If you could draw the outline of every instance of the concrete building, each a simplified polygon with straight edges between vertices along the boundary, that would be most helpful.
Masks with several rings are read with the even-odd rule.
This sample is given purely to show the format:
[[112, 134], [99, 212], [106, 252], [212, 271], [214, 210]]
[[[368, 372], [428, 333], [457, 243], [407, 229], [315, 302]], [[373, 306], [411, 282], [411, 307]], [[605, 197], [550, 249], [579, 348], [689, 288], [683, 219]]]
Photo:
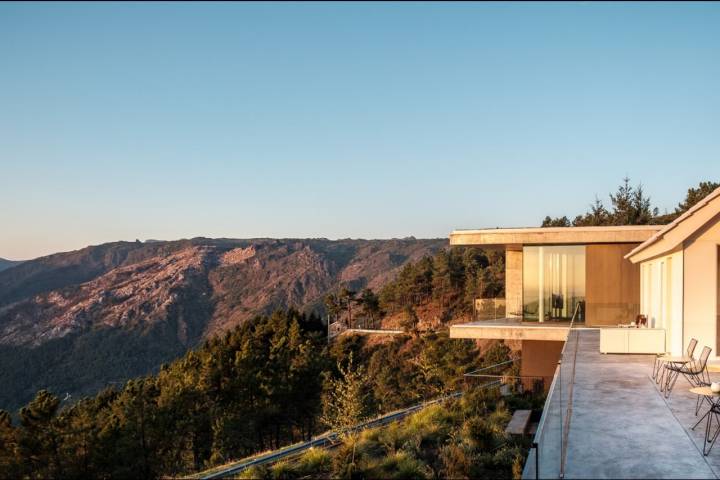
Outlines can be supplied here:
[[684, 214], [628, 253], [624, 258], [640, 268], [640, 311], [647, 315], [652, 325], [666, 330], [667, 350], [676, 355], [680, 355], [691, 338], [697, 338], [700, 345], [711, 346], [716, 357], [720, 346], [718, 339], [720, 314], [720, 199], [719, 188]]
[[[506, 317], [451, 326], [450, 335], [455, 338], [504, 339], [520, 340], [522, 348], [521, 379], [524, 385], [535, 385], [535, 378], [544, 377], [547, 396], [522, 478], [720, 478], [720, 451], [708, 452], [707, 432], [696, 425], [704, 420], [699, 412], [708, 408], [682, 377], [670, 397], [660, 392], [654, 376], [655, 352], [681, 355], [692, 337], [698, 339], [698, 350], [710, 346], [716, 363], [720, 346], [720, 188], [666, 226], [494, 229], [453, 231], [450, 236], [451, 245], [470, 245], [506, 251]], [[710, 380], [720, 382], [720, 364], [714, 363]], [[647, 319], [647, 325], [629, 329], [637, 319]], [[709, 432], [720, 428], [705, 420]], [[636, 355], [608, 355], [616, 352]]]
[[[487, 249], [503, 249], [506, 255], [505, 318], [492, 321], [479, 321], [452, 326], [450, 333], [453, 338], [513, 339], [522, 341], [522, 374], [552, 377], [571, 319], [575, 326], [600, 329], [600, 353], [672, 353], [679, 356], [691, 338], [697, 338], [701, 346], [708, 345], [717, 356], [720, 333], [720, 254], [720, 188], [669, 225], [541, 228], [513, 228], [473, 230], [456, 230], [450, 234], [450, 245], [478, 246]], [[627, 329], [640, 315], [647, 317], [647, 328]]]

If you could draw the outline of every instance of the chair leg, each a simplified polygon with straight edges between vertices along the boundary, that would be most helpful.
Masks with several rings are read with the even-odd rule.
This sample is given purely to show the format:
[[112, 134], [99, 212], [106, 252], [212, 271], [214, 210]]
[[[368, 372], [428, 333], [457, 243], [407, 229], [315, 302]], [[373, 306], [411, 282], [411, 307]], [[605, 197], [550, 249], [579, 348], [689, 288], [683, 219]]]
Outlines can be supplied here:
[[662, 391], [664, 392], [666, 398], [668, 397], [668, 393], [670, 382], [671, 379], [674, 373], [673, 371], [666, 368], [664, 374]]
[[670, 394], [672, 391], [679, 375], [679, 372], [674, 371], [670, 371], [668, 376], [668, 380], [665, 392], [665, 398], [669, 398]]
[[667, 364], [663, 364], [658, 374], [658, 379], [657, 377], [656, 381], [659, 385], [660, 391], [662, 392], [664, 391], [665, 383], [665, 379], [667, 368]]
[[711, 410], [708, 410], [691, 428], [691, 430], [695, 430], [696, 427], [707, 417], [711, 414]]
[[707, 455], [708, 452], [706, 450], [707, 445], [712, 421], [712, 413], [710, 410], [708, 413], [709, 415], [707, 419], [707, 420], [705, 428], [705, 434], [703, 448], [703, 455]]
[[656, 357], [654, 362], [653, 367], [652, 379], [657, 381], [657, 378], [659, 373], [661, 361], [660, 357]]
[[707, 456], [712, 448], [720, 433], [720, 419], [718, 419], [718, 425], [711, 438], [710, 436], [710, 432], [712, 429], [711, 424], [712, 426], [712, 418], [717, 414], [713, 411], [708, 420], [708, 424], [706, 436], [706, 442], [704, 446], [703, 451], [704, 455]]
[[697, 397], [696, 403], [695, 416], [697, 416], [699, 412], [701, 403], [701, 398], [702, 398], [699, 394]]

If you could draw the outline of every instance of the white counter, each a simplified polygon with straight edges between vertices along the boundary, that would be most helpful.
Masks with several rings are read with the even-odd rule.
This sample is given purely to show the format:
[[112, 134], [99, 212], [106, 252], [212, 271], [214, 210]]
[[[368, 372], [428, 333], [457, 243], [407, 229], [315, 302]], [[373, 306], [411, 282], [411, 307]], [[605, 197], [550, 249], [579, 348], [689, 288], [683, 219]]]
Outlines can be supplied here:
[[606, 353], [654, 354], [666, 352], [665, 343], [665, 329], [640, 327], [642, 328], [600, 328], [600, 353]]

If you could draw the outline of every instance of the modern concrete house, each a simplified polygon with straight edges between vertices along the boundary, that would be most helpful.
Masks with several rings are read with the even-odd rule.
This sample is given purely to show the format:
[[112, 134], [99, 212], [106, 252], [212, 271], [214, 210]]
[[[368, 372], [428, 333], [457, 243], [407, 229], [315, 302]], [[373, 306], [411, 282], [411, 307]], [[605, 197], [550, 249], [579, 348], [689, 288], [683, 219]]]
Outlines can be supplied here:
[[[710, 346], [716, 359], [720, 342], [720, 188], [670, 224], [663, 226], [634, 226], [484, 229], [480, 230], [456, 230], [450, 234], [450, 244], [479, 246], [488, 249], [503, 249], [506, 255], [505, 318], [493, 321], [478, 321], [451, 327], [451, 338], [513, 339], [522, 341], [522, 375], [551, 377], [562, 345], [567, 336], [567, 325], [573, 319], [576, 326], [600, 329], [600, 352], [605, 353], [671, 353], [679, 356], [691, 338], [697, 338], [700, 344]], [[639, 314], [647, 317], [647, 327], [638, 329], [621, 328], [633, 325]]]
[[[641, 311], [640, 284], [640, 267], [624, 257], [660, 232], [662, 226], [610, 226], [603, 227], [521, 228], [453, 231], [450, 236], [450, 245], [469, 245], [492, 249], [504, 249], [506, 257], [506, 277], [505, 292], [506, 318], [495, 321], [480, 321], [452, 326], [449, 334], [454, 338], [505, 339], [521, 340], [522, 344], [521, 374], [525, 376], [540, 376], [551, 380], [571, 320], [588, 327], [617, 327], [621, 324], [630, 324]], [[645, 344], [645, 337], [659, 332], [644, 329], [638, 343]], [[664, 347], [655, 345], [654, 349], [661, 353]], [[618, 334], [627, 334], [626, 328]]]
[[[682, 355], [691, 338], [697, 339], [699, 348], [708, 346], [716, 360], [720, 343], [720, 188], [671, 223], [661, 226], [591, 227], [461, 230], [450, 233], [451, 245], [472, 245], [506, 251], [506, 318], [453, 325], [449, 334], [455, 338], [512, 339], [522, 341], [521, 379], [544, 377], [548, 394], [523, 478], [720, 478], [720, 452], [707, 453], [707, 432], [695, 427], [704, 420], [697, 412], [708, 408], [682, 378], [670, 398], [664, 397], [652, 376], [656, 352]], [[714, 364], [712, 381], [720, 381], [720, 364]], [[634, 329], [637, 318], [647, 319], [647, 324]], [[706, 419], [707, 431], [712, 432], [715, 427]], [[636, 355], [606, 355], [616, 353]]]
[[720, 321], [720, 208], [720, 189], [717, 189], [684, 214], [628, 253], [624, 258], [640, 268], [640, 311], [647, 315], [652, 325], [665, 329], [667, 338], [667, 350], [679, 356], [691, 338], [697, 338], [700, 344], [710, 346], [717, 357], [719, 345]]

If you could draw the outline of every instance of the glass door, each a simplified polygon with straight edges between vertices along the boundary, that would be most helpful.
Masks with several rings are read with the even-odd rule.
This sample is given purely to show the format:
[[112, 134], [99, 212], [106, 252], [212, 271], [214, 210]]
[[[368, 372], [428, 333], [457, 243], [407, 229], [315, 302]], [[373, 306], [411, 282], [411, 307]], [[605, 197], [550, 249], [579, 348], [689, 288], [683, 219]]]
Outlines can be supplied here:
[[570, 321], [579, 303], [581, 315], [575, 320], [584, 321], [583, 303], [585, 295], [585, 246], [538, 246], [538, 247], [523, 247], [523, 317], [528, 320], [547, 321]]

